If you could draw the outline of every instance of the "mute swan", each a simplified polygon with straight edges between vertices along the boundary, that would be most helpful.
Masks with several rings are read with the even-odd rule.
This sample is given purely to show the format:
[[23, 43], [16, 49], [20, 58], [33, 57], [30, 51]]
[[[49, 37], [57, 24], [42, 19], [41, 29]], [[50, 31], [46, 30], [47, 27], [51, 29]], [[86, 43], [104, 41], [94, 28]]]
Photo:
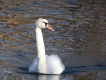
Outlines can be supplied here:
[[54, 31], [54, 29], [49, 25], [47, 20], [42, 18], [39, 18], [36, 22], [35, 26], [36, 25], [35, 31], [36, 33], [36, 37], [37, 51], [37, 59], [36, 57], [32, 64], [29, 68], [29, 72], [34, 72], [44, 74], [60, 74], [64, 71], [65, 67], [62, 62], [60, 58], [55, 54], [49, 55], [45, 55], [45, 48], [42, 34], [42, 30], [40, 29], [46, 28], [52, 31]]

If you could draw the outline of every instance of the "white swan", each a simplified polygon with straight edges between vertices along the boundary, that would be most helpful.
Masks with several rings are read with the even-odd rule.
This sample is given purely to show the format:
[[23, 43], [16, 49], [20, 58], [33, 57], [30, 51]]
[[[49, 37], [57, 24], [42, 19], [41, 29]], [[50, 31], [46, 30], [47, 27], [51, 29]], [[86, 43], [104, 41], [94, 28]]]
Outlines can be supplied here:
[[55, 30], [49, 25], [47, 20], [42, 18], [39, 18], [36, 22], [36, 29], [35, 27], [36, 37], [37, 51], [38, 55], [37, 53], [37, 58], [34, 60], [32, 64], [29, 68], [29, 72], [35, 72], [45, 74], [60, 74], [64, 71], [65, 67], [62, 63], [61, 59], [56, 55], [55, 54], [49, 55], [45, 55], [45, 48], [42, 34], [42, 30], [40, 29], [46, 28], [53, 31]]

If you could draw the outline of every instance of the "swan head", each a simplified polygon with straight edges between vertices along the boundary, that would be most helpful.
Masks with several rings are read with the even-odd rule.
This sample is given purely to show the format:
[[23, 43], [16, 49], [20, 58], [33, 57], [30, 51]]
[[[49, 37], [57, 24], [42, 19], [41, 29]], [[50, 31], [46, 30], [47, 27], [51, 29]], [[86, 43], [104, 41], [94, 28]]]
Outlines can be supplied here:
[[42, 29], [44, 28], [45, 30], [46, 28], [52, 31], [54, 31], [54, 29], [49, 25], [48, 20], [41, 18], [39, 18], [36, 22], [36, 27]]

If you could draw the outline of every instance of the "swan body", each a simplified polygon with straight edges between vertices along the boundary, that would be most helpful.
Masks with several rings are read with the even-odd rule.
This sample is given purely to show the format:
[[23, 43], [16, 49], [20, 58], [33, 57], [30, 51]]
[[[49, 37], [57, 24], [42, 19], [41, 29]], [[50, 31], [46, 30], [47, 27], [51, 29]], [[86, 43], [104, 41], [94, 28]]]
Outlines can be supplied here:
[[45, 48], [43, 39], [42, 30], [40, 29], [47, 28], [53, 31], [55, 30], [49, 25], [47, 20], [42, 18], [39, 18], [36, 22], [36, 29], [35, 27], [36, 37], [37, 51], [37, 59], [36, 57], [32, 64], [29, 68], [29, 72], [35, 72], [43, 74], [60, 74], [64, 71], [65, 67], [62, 62], [61, 60], [56, 54], [48, 55], [45, 54]]

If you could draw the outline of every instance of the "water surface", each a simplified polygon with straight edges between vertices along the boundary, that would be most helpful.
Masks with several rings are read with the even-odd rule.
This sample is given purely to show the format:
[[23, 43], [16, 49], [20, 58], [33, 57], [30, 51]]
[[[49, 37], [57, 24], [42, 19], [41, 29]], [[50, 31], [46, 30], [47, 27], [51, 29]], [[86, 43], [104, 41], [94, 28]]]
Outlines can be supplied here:
[[[1, 0], [0, 3], [0, 79], [3, 80], [25, 80], [77, 80], [105, 80], [106, 78], [106, 25], [106, 1], [104, 0], [91, 0], [87, 1], [81, 0], [52, 0], [54, 1], [44, 0], [46, 1], [40, 0]], [[35, 28], [34, 21], [36, 21], [40, 17], [48, 19], [51, 25], [55, 30], [55, 32], [52, 32], [48, 30], [43, 30], [44, 39], [46, 48], [46, 54], [57, 54], [61, 58], [63, 62], [66, 67], [66, 70], [60, 75], [44, 75], [32, 74], [28, 73], [28, 67], [29, 67], [36, 56], [36, 44], [34, 28]]]

